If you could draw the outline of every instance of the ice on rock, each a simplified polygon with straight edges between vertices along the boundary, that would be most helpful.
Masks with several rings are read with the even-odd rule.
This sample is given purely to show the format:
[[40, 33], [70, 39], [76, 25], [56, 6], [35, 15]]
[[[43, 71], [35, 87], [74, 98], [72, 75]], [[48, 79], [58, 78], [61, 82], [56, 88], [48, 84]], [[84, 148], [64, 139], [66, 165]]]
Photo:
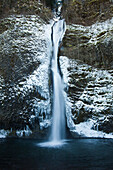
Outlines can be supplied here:
[[96, 130], [93, 130], [94, 125], [94, 121], [92, 120], [88, 120], [87, 122], [83, 122], [77, 125], [75, 125], [75, 129], [70, 131], [75, 132], [79, 134], [80, 136], [85, 137], [100, 138], [112, 138], [113, 140], [113, 133], [110, 133], [108, 134], [101, 131], [98, 131], [98, 125]]
[[[65, 56], [61, 56], [61, 68], [63, 73], [65, 84], [67, 84], [68, 88], [68, 89], [73, 88], [73, 90], [71, 94], [69, 90], [68, 92], [68, 96], [65, 92], [66, 106], [66, 108], [67, 124], [71, 131], [75, 133], [77, 133], [82, 136], [89, 137], [113, 138], [113, 134], [112, 133], [108, 134], [99, 130], [99, 124], [101, 120], [105, 121], [105, 117], [107, 119], [106, 115], [104, 115], [105, 112], [108, 116], [109, 115], [108, 111], [113, 108], [113, 78], [112, 71], [108, 70], [100, 70], [87, 65], [88, 64], [81, 64], [78, 59], [78, 61], [72, 60], [74, 59], [69, 59]], [[75, 117], [79, 116], [81, 108], [82, 110], [82, 114], [87, 113], [90, 117], [90, 119], [88, 118], [83, 122], [77, 124], [74, 122], [75, 118]], [[78, 84], [79, 86], [75, 84], [78, 83], [82, 80], [82, 73], [84, 76], [84, 81], [85, 83], [82, 89], [82, 83]], [[74, 109], [76, 114], [72, 113], [72, 109], [73, 111]], [[74, 93], [74, 91], [78, 86], [77, 92], [75, 91]], [[74, 74], [76, 78], [74, 80]]]
[[6, 138], [9, 133], [9, 131], [7, 130], [1, 129], [0, 132], [0, 138]]

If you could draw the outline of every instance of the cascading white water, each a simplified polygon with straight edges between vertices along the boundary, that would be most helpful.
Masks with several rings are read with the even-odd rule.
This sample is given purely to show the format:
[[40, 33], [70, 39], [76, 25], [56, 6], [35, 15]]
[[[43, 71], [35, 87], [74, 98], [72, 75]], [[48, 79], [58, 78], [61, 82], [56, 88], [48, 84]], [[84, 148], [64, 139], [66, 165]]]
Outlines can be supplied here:
[[53, 53], [52, 64], [53, 82], [53, 122], [52, 126], [51, 141], [57, 143], [58, 141], [58, 143], [63, 139], [65, 138], [65, 119], [64, 110], [65, 106], [63, 92], [63, 82], [59, 71], [58, 64], [58, 51], [60, 43], [61, 42], [65, 32], [65, 22], [62, 18], [62, 20], [59, 20], [53, 24], [52, 31], [52, 36]]
[[47, 142], [39, 144], [40, 146], [45, 147], [53, 147], [58, 146], [64, 144], [65, 134], [65, 115], [64, 113], [65, 109], [65, 105], [63, 93], [63, 81], [60, 74], [60, 70], [58, 66], [58, 55], [59, 47], [65, 33], [66, 28], [66, 24], [64, 20], [65, 19], [61, 19], [60, 14], [61, 13], [62, 1], [57, 1], [57, 11], [54, 18], [52, 27], [51, 28], [51, 32], [52, 50], [52, 62], [51, 66], [53, 82], [53, 107], [52, 111], [53, 115], [52, 128], [50, 137], [49, 142]]

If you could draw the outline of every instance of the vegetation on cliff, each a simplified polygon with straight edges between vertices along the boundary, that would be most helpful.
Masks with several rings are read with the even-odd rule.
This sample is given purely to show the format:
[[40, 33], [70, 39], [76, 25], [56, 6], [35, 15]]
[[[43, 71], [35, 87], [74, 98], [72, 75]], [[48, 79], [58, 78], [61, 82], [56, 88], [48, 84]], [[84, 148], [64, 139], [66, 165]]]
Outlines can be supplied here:
[[67, 22], [67, 23], [71, 23], [85, 25], [90, 25], [96, 22], [97, 21], [104, 21], [109, 18], [113, 17], [113, 5], [112, 1], [108, 0], [83, 0], [85, 1], [79, 0], [70, 0], [69, 3], [64, 5], [64, 11], [63, 9], [64, 16]]
[[4, 17], [10, 14], [15, 14], [34, 15], [32, 14], [40, 16], [42, 16], [40, 17], [47, 21], [52, 17], [51, 10], [43, 5], [40, 1], [36, 0], [1, 0], [0, 3], [0, 17]]

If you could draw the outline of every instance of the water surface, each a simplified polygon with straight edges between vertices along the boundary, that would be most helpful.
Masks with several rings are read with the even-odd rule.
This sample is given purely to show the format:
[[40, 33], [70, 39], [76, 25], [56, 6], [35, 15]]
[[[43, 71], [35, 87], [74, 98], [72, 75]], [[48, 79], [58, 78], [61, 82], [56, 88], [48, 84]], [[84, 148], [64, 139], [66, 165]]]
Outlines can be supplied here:
[[76, 169], [74, 170], [83, 169], [96, 169], [100, 170], [102, 169], [109, 170], [113, 169], [113, 140], [109, 139], [76, 139], [68, 141], [68, 142], [60, 147], [55, 148], [41, 147], [37, 144], [43, 141], [32, 140], [30, 139], [0, 139], [0, 170], [10, 169], [23, 170], [59, 170]]

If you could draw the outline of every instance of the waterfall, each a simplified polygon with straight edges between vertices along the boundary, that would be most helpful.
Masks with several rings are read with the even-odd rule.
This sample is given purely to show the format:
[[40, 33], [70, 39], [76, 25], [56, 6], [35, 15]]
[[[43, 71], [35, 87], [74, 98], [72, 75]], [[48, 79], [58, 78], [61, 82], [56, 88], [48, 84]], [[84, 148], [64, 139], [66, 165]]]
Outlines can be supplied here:
[[43, 143], [40, 144], [40, 146], [48, 147], [49, 146], [58, 146], [64, 144], [65, 134], [65, 112], [64, 114], [65, 108], [65, 103], [63, 93], [63, 81], [60, 72], [60, 67], [58, 63], [58, 54], [61, 42], [65, 33], [66, 28], [66, 24], [63, 18], [62, 20], [60, 14], [61, 14], [62, 2], [63, 1], [57, 1], [57, 7], [55, 12], [55, 16], [53, 20], [53, 24], [51, 28], [51, 34], [52, 52], [52, 59], [51, 66], [53, 85], [53, 102], [52, 114], [53, 116], [52, 127], [49, 142]]
[[52, 108], [53, 114], [53, 120], [51, 136], [51, 141], [55, 142], [59, 142], [60, 140], [65, 138], [65, 118], [64, 111], [65, 105], [63, 93], [63, 82], [60, 73], [58, 65], [58, 53], [59, 47], [65, 32], [65, 21], [62, 19], [57, 20], [59, 21], [55, 21], [52, 27], [52, 49], [53, 53], [52, 60], [52, 66], [53, 84], [53, 110]]
[[58, 66], [58, 53], [61, 41], [62, 41], [66, 29], [66, 25], [64, 19], [61, 19], [60, 16], [62, 4], [62, 2], [58, 1], [57, 2], [57, 7], [56, 12], [57, 10], [54, 20], [55, 20], [51, 29], [51, 33], [52, 49], [52, 66], [51, 66], [53, 81], [53, 107], [52, 111], [53, 115], [52, 129], [50, 139], [50, 141], [54, 144], [62, 142], [62, 138], [63, 140], [65, 137], [65, 115], [64, 113], [65, 105], [63, 93], [63, 81], [60, 74], [60, 69]]

